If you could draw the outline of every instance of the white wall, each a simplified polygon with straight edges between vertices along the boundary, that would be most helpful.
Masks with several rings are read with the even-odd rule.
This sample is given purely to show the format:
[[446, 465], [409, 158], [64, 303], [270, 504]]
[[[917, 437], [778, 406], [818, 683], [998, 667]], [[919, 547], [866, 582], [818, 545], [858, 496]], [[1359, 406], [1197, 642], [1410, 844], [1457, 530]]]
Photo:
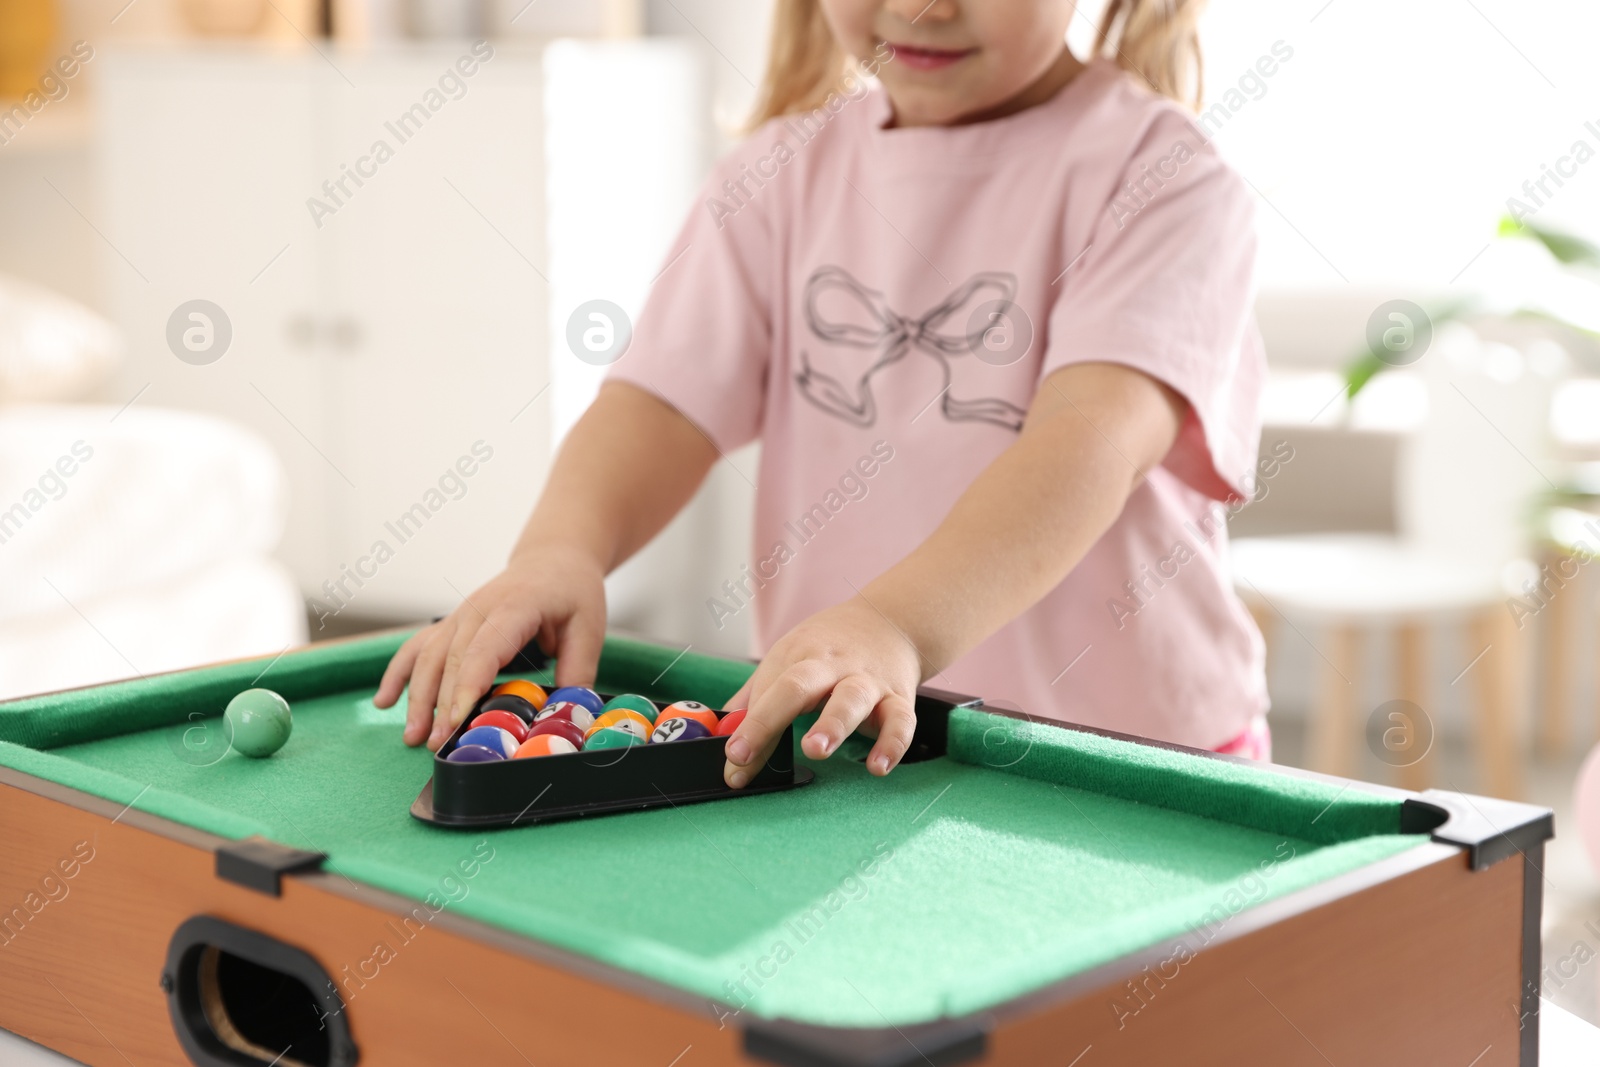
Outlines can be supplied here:
[[[1229, 118], [1216, 140], [1261, 194], [1262, 280], [1272, 287], [1383, 283], [1402, 287], [1489, 286], [1507, 280], [1500, 247], [1480, 257], [1509, 198], [1582, 139], [1600, 153], [1600, 67], [1593, 55], [1600, 36], [1600, 6], [1584, 0], [1547, 0], [1539, 5], [1500, 0], [1413, 0], [1400, 4], [1371, 0], [1235, 0], [1213, 5], [1204, 25], [1209, 97], [1215, 100], [1280, 39], [1294, 52], [1258, 94]], [[1600, 158], [1597, 154], [1536, 217], [1540, 221], [1594, 227], [1600, 218]]]
[[712, 83], [713, 113], [718, 126], [728, 132], [740, 126], [754, 103], [765, 68], [772, 6], [769, 0], [646, 0], [646, 27], [649, 34], [679, 36], [694, 40], [706, 52]]

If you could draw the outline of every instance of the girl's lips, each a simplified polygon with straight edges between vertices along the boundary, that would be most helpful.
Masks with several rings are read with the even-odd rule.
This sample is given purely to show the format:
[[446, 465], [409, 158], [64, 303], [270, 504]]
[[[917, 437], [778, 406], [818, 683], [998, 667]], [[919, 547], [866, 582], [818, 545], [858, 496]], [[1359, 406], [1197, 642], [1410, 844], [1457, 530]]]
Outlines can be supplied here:
[[956, 63], [972, 54], [976, 49], [956, 50], [948, 50], [902, 45], [891, 44], [894, 62], [901, 63], [912, 69], [927, 71], [942, 69]]

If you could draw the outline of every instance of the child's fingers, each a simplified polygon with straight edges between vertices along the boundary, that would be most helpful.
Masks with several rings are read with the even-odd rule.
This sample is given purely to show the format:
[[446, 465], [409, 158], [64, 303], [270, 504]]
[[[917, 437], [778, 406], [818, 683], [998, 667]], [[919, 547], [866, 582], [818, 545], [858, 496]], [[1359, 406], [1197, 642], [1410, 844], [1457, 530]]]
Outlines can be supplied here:
[[559, 650], [560, 636], [560, 629], [555, 619], [549, 616], [545, 616], [541, 624], [537, 638], [538, 648], [550, 659], [555, 659]]
[[763, 657], [736, 696], [742, 703], [735, 704], [730, 702], [729, 706], [736, 709], [740, 707], [750, 709], [753, 714], [755, 704], [760, 702], [775, 681], [794, 665], [785, 653], [782, 641]]
[[393, 706], [405, 686], [420, 649], [427, 639], [432, 629], [431, 625], [420, 630], [402, 643], [387, 665], [373, 700], [376, 707], [385, 708]]
[[[458, 611], [459, 618], [445, 657], [439, 690], [436, 695], [435, 724], [435, 735], [448, 734], [460, 721], [454, 701], [461, 664], [467, 649], [482, 627], [483, 616], [475, 610], [464, 612]], [[440, 722], [445, 724], [441, 729]]]
[[603, 646], [605, 621], [603, 614], [580, 611], [567, 620], [560, 633], [555, 675], [555, 686], [591, 685], [596, 677], [599, 658]]
[[[374, 702], [377, 707], [392, 707], [404, 689], [422, 648], [428, 639], [427, 631], [412, 636], [397, 653], [388, 666], [382, 686], [388, 690], [388, 699], [375, 698]], [[431, 720], [431, 704], [408, 699], [403, 737], [404, 743], [413, 747], [422, 743], [427, 737]], [[384, 693], [384, 689], [380, 689], [380, 698]]]
[[796, 716], [821, 700], [833, 686], [835, 679], [825, 666], [814, 661], [803, 661], [786, 668], [752, 703], [745, 718], [726, 745], [725, 781], [731, 788], [740, 788], [748, 782], [757, 767], [770, 756], [782, 731]]
[[[425, 694], [429, 698], [433, 724], [427, 746], [435, 751], [446, 741], [453, 727], [446, 702], [454, 682], [455, 665], [452, 661], [456, 639], [468, 622], [457, 613], [451, 616], [453, 625], [446, 640], [444, 635], [428, 649], [424, 656], [424, 662], [429, 668], [428, 679], [430, 683]], [[414, 674], [413, 688], [415, 693], [416, 678]]]
[[897, 693], [889, 693], [877, 706], [879, 717], [878, 737], [868, 757], [867, 766], [870, 772], [879, 776], [887, 775], [901, 760], [909, 749], [915, 731], [916, 717], [913, 703]]
[[731, 698], [724, 702], [722, 710], [725, 712], [747, 708], [753, 683], [748, 679]]
[[[454, 620], [448, 617], [420, 651], [412, 671], [408, 704], [408, 712], [417, 711], [423, 716], [425, 724], [433, 723], [437, 697], [445, 659], [454, 627]], [[432, 735], [438, 732], [430, 726], [429, 747], [437, 747]]]
[[[502, 666], [527, 643], [528, 636], [538, 630], [538, 619], [519, 615], [511, 609], [502, 606], [491, 613], [467, 645], [455, 677], [455, 687], [450, 702], [452, 722], [459, 723], [482, 695], [489, 689]], [[507, 651], [509, 645], [515, 645], [515, 650]]]
[[835, 684], [824, 708], [814, 725], [803, 738], [802, 749], [811, 759], [822, 759], [831, 754], [877, 706], [884, 691], [870, 677], [860, 674], [849, 674]]

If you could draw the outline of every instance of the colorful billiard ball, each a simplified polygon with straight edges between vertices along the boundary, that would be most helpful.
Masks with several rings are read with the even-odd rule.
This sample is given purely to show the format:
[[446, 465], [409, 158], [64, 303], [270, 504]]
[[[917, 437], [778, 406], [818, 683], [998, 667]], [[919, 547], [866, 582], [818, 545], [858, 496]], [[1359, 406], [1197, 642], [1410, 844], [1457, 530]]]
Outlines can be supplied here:
[[663, 720], [653, 731], [649, 741], [656, 744], [699, 739], [711, 736], [711, 732], [702, 722], [681, 716]]
[[448, 762], [465, 763], [475, 763], [503, 761], [506, 757], [499, 751], [480, 745], [461, 745], [453, 749], [446, 758]]
[[646, 739], [630, 731], [613, 727], [600, 729], [589, 734], [584, 741], [583, 750], [589, 751], [619, 748], [626, 748], [646, 744]]
[[543, 709], [537, 713], [534, 720], [535, 724], [552, 719], [563, 719], [572, 723], [585, 731], [593, 724], [594, 716], [588, 707], [568, 701], [548, 702]]
[[262, 688], [250, 688], [239, 693], [228, 702], [224, 714], [224, 728], [231, 747], [251, 758], [267, 758], [284, 746], [292, 731], [292, 717], [289, 703], [276, 692]]
[[531, 737], [515, 750], [514, 757], [518, 759], [554, 755], [566, 754], [578, 751], [578, 747], [565, 737], [553, 734], [542, 734]]
[[638, 712], [653, 723], [657, 721], [659, 709], [655, 703], [642, 695], [629, 693], [617, 695], [603, 705], [602, 712], [621, 709], [632, 710]]
[[587, 708], [594, 715], [600, 714], [604, 703], [601, 697], [592, 688], [571, 686], [558, 688], [549, 694], [549, 702], [570, 702], [577, 703]]
[[642, 739], [648, 739], [655, 724], [638, 712], [627, 709], [617, 709], [600, 714], [588, 728], [587, 733], [591, 734], [600, 730], [609, 728], [620, 729], [634, 733]]
[[744, 720], [747, 714], [747, 709], [738, 709], [727, 713], [720, 719], [714, 732], [715, 736], [731, 736]]
[[505, 758], [511, 757], [521, 743], [511, 732], [496, 726], [482, 726], [470, 729], [463, 733], [458, 741], [458, 746], [480, 745], [502, 753]]
[[490, 711], [501, 710], [509, 712], [529, 724], [533, 722], [539, 710], [534, 704], [524, 697], [510, 694], [491, 696], [478, 705], [477, 712], [481, 714]]
[[508, 711], [500, 710], [492, 710], [477, 715], [471, 720], [470, 727], [475, 728], [486, 726], [501, 728], [512, 734], [519, 744], [528, 736], [529, 726], [518, 716]]
[[718, 722], [717, 713], [705, 704], [690, 700], [676, 701], [662, 710], [655, 721], [657, 725], [671, 718], [686, 718], [697, 722], [706, 728], [708, 734], [716, 729]]
[[536, 710], [542, 708], [548, 700], [546, 690], [537, 684], [530, 681], [519, 679], [515, 679], [500, 684], [492, 690], [492, 695], [497, 696], [511, 695], [521, 697], [534, 706]]
[[567, 719], [551, 718], [537, 722], [529, 732], [528, 737], [544, 736], [548, 735], [563, 737], [577, 748], [582, 748], [585, 738], [585, 730]]

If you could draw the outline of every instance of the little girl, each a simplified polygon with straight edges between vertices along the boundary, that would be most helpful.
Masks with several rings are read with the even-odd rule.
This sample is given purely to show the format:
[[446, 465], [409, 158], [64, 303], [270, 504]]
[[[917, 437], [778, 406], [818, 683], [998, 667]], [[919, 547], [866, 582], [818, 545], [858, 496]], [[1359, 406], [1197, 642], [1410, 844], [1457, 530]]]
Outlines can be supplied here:
[[505, 571], [403, 646], [389, 666], [376, 702], [389, 707], [411, 683], [405, 742], [437, 748], [527, 640], [558, 655], [557, 684], [592, 683], [605, 625], [603, 577], [649, 541], [686, 504], [718, 457], [758, 438], [762, 444], [750, 592], [764, 659], [732, 705], [751, 709], [726, 746], [726, 781], [742, 786], [795, 716], [823, 703], [802, 749], [823, 759], [857, 728], [876, 736], [867, 767], [887, 775], [912, 739], [914, 690], [925, 681], [1071, 722], [1269, 759], [1262, 639], [1230, 587], [1222, 506], [1251, 492], [1264, 361], [1251, 315], [1255, 242], [1251, 192], [1215, 153], [1185, 105], [1199, 75], [1195, 0], [1110, 0], [1091, 62], [1081, 63], [1064, 44], [1075, 0], [780, 0], [756, 131], [715, 168], [655, 283], [628, 350], [565, 443]]

